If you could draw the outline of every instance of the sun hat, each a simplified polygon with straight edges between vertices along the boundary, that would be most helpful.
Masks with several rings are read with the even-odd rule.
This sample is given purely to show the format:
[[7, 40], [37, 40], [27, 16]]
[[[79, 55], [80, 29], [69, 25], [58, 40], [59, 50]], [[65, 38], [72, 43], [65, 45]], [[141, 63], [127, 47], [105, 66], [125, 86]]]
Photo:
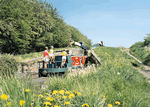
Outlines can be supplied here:
[[45, 47], [46, 50], [48, 50], [48, 47]]
[[52, 45], [51, 48], [54, 48]]

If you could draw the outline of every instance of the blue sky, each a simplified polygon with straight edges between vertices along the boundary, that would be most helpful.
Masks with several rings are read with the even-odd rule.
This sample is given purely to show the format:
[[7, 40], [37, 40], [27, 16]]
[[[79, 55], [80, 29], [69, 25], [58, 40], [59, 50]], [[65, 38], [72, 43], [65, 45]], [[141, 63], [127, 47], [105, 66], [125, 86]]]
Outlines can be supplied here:
[[106, 46], [117, 47], [122, 46], [128, 48], [133, 44], [136, 42], [145, 40], [143, 38], [148, 36], [145, 34], [150, 34], [150, 0], [51, 0], [46, 2], [52, 3], [58, 10], [60, 15], [63, 16], [64, 20], [66, 23], [75, 27], [83, 34], [87, 36], [90, 40], [91, 39], [93, 44], [97, 43], [100, 41], [104, 41]]

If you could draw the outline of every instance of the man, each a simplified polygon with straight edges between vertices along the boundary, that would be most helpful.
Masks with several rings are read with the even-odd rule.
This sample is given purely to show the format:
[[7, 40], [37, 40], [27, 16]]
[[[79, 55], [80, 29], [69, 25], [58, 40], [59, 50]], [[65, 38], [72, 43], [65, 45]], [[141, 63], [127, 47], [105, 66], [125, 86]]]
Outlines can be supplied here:
[[99, 46], [102, 46], [102, 42], [100, 40], [99, 42]]
[[48, 47], [45, 47], [45, 51], [43, 53], [43, 59], [45, 63], [45, 68], [47, 68], [47, 63], [49, 60], [49, 58]]
[[66, 60], [67, 52], [66, 54], [66, 49], [64, 49], [64, 51], [62, 53], [62, 62], [61, 67], [65, 64]]

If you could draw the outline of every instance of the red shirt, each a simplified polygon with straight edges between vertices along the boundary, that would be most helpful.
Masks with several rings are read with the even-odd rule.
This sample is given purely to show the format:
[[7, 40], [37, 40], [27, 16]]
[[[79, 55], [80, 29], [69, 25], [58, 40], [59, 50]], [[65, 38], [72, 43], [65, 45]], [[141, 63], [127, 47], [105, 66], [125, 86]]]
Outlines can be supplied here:
[[43, 56], [46, 57], [49, 55], [48, 51], [46, 49], [43, 53]]

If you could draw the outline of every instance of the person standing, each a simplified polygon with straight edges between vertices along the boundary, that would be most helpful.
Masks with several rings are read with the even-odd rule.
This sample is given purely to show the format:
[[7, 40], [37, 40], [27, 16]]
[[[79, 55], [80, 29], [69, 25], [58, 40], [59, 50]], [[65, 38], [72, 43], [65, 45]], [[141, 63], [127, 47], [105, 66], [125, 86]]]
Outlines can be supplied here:
[[[55, 55], [53, 53], [53, 48], [55, 47], [51, 46], [51, 48], [49, 52], [49, 54], [52, 62], [53, 61], [55, 60]], [[51, 63], [51, 62], [50, 61], [50, 63]]]
[[62, 62], [61, 67], [65, 64], [66, 60], [67, 52], [66, 54], [66, 49], [64, 49], [64, 51], [62, 53]]
[[47, 68], [47, 63], [49, 60], [49, 58], [48, 47], [45, 47], [45, 51], [43, 53], [43, 59], [45, 63], [45, 68]]

